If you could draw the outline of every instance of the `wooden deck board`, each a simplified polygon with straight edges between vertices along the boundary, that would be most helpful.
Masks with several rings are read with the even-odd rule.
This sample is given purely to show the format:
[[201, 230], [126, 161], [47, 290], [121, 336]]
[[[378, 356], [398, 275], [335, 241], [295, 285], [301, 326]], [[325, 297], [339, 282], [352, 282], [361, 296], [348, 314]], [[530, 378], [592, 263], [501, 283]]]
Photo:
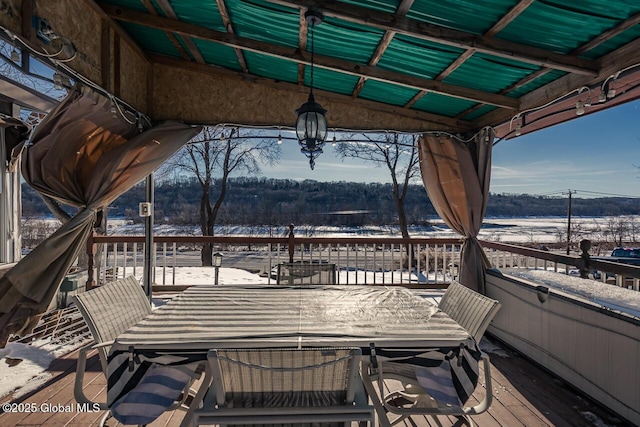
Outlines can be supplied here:
[[[482, 427], [497, 427], [594, 426], [581, 413], [592, 412], [609, 424], [613, 424], [606, 411], [568, 387], [545, 371], [514, 352], [508, 351], [506, 358], [491, 354], [494, 401], [488, 412], [473, 417], [475, 423]], [[49, 403], [75, 404], [73, 392], [77, 351], [53, 362], [49, 370], [53, 377], [39, 388], [15, 399], [10, 395], [3, 397], [0, 402], [36, 404]], [[49, 426], [97, 426], [105, 411], [83, 412], [72, 411], [71, 413], [0, 413], [0, 425], [4, 427], [44, 425]], [[88, 371], [85, 375], [85, 392], [88, 397], [100, 401], [106, 400], [106, 380], [102, 372], [96, 353], [88, 359]], [[467, 425], [454, 417], [413, 417], [397, 425], [419, 427], [442, 427]], [[149, 427], [173, 427], [179, 425], [184, 415], [183, 410], [164, 413]], [[483, 397], [484, 389], [483, 378], [481, 374], [481, 384], [471, 398], [475, 403]], [[113, 419], [108, 419], [107, 426], [112, 427], [120, 425]]]

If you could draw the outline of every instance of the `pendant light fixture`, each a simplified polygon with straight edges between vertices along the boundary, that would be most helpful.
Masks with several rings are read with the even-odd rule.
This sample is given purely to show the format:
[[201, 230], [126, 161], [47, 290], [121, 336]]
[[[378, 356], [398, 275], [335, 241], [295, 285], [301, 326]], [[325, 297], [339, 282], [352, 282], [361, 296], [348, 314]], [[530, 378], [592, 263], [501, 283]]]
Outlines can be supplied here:
[[327, 134], [327, 124], [325, 116], [327, 110], [323, 109], [321, 105], [315, 102], [313, 93], [314, 83], [314, 27], [323, 21], [323, 17], [320, 12], [310, 9], [305, 14], [306, 21], [311, 27], [311, 49], [310, 90], [308, 101], [296, 110], [297, 117], [296, 126], [296, 135], [301, 148], [301, 152], [309, 158], [309, 163], [312, 170], [314, 169], [316, 157], [323, 152], [322, 148], [324, 145]]

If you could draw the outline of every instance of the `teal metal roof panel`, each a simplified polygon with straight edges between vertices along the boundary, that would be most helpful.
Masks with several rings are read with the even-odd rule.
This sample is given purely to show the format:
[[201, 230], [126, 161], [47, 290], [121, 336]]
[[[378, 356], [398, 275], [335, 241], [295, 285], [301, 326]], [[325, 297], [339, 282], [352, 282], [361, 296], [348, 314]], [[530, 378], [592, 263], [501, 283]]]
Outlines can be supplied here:
[[[359, 77], [321, 68], [314, 67], [314, 87], [320, 89], [338, 93], [350, 95], [353, 91], [359, 79]], [[310, 86], [310, 66], [305, 66], [305, 85]]]
[[297, 76], [298, 68], [295, 62], [269, 56], [252, 52], [244, 52], [244, 54], [250, 73], [256, 75], [289, 82], [297, 82]]
[[254, 0], [250, 2], [237, 0], [226, 0], [226, 5], [230, 15], [235, 33], [241, 36], [261, 41], [297, 48], [299, 44], [299, 10], [281, 6], [261, 0]]
[[459, 67], [442, 81], [452, 84], [471, 88], [493, 93], [497, 93], [508, 87], [540, 68], [537, 66], [503, 58], [499, 58], [480, 53], [476, 53], [469, 58]]
[[[209, 0], [202, 0], [195, 3], [191, 0], [171, 0], [171, 5], [175, 13], [181, 21], [218, 31], [226, 31], [224, 24], [221, 17], [220, 12], [215, 1]], [[157, 1], [153, 0], [156, 9], [163, 17], [162, 8], [157, 5]]]
[[434, 93], [428, 93], [415, 103], [412, 107], [412, 109], [453, 117], [459, 114], [475, 105], [475, 102]]
[[489, 105], [485, 105], [463, 116], [462, 117], [463, 120], [474, 120], [496, 109], [498, 107], [491, 106]]
[[640, 38], [640, 25], [637, 25], [610, 39], [593, 49], [581, 55], [584, 58], [595, 60], [606, 54], [611, 52], [636, 39]]
[[362, 89], [358, 97], [362, 98], [377, 101], [398, 106], [403, 106], [411, 100], [419, 91], [401, 86], [386, 83], [373, 80], [367, 80]]
[[140, 25], [123, 22], [121, 24], [124, 30], [137, 40], [143, 50], [174, 57], [180, 57], [181, 55], [173, 44], [162, 30], [155, 29]]
[[441, 0], [437, 1], [415, 1], [408, 13], [406, 17], [462, 31], [478, 34], [483, 34], [488, 30], [505, 14], [518, 2], [511, 0], [494, 0], [490, 1], [466, 0]]
[[237, 71], [241, 70], [241, 68], [234, 48], [217, 43], [206, 41], [200, 39], [194, 38], [193, 41], [205, 60], [206, 63], [213, 64]]
[[503, 39], [563, 53], [568, 53], [605, 31], [616, 26], [620, 21], [632, 15], [640, 12], [640, 2], [635, 1], [623, 2], [606, 2], [594, 0], [586, 0], [578, 2], [573, 2], [546, 0], [539, 0], [534, 2], [520, 15], [498, 34], [497, 38]]
[[[368, 64], [384, 34], [383, 31], [333, 18], [325, 18], [324, 22], [315, 28], [315, 52], [319, 54], [332, 56], [338, 58], [361, 64]], [[308, 35], [307, 50], [311, 52], [311, 29], [309, 26]]]
[[431, 79], [435, 78], [465, 51], [458, 48], [446, 46], [404, 35], [396, 35], [392, 40], [379, 62], [378, 67], [390, 70], [401, 72], [415, 76]]
[[365, 7], [374, 10], [382, 12], [391, 13], [395, 13], [400, 2], [397, 0], [342, 0], [341, 3], [351, 4], [356, 6]]
[[508, 96], [514, 97], [518, 97], [532, 91], [545, 85], [567, 74], [568, 73], [556, 70], [552, 70], [534, 80], [519, 88], [513, 91], [509, 92]]

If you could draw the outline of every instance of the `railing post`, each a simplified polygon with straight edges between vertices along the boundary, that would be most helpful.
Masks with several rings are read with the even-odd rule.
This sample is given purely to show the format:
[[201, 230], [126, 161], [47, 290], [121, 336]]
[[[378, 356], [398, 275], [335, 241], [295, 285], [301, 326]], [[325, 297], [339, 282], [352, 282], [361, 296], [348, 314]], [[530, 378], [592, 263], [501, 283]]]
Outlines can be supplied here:
[[294, 224], [290, 224], [289, 227], [290, 231], [288, 237], [289, 241], [288, 242], [289, 262], [293, 264], [294, 250], [294, 238], [295, 240], [293, 229], [294, 231]]
[[591, 247], [591, 241], [587, 239], [582, 239], [579, 244], [580, 250], [582, 251], [581, 255], [580, 255], [583, 261], [583, 265], [579, 269], [581, 278], [585, 279], [589, 278], [590, 262], [590, 255], [588, 252]]
[[93, 230], [90, 234], [87, 239], [86, 246], [86, 252], [88, 257], [87, 274], [86, 291], [90, 290], [96, 287], [95, 274], [95, 255], [97, 251], [97, 244], [93, 241], [96, 234]]

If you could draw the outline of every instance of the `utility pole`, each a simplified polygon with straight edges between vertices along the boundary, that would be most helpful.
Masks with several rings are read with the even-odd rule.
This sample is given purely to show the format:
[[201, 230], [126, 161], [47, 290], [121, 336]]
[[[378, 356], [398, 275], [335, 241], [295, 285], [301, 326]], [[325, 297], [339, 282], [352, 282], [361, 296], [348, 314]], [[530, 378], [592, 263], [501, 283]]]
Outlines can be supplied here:
[[567, 243], [566, 254], [570, 256], [570, 249], [571, 229], [571, 217], [572, 199], [572, 195], [575, 191], [572, 192], [572, 190], [568, 190], [568, 206], [567, 215], [568, 219], [567, 224]]

